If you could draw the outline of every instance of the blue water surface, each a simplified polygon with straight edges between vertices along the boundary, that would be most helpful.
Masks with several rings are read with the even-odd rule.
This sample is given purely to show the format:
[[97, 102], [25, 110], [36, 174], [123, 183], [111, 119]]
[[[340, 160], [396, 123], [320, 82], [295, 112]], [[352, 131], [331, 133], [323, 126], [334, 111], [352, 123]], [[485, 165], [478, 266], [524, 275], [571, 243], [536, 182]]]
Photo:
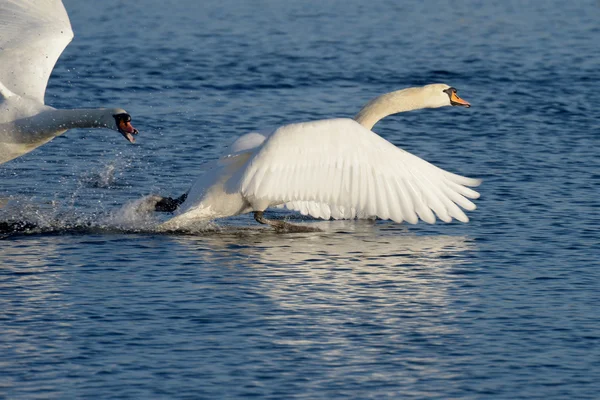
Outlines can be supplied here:
[[[280, 1], [87, 1], [65, 0], [76, 36], [58, 62], [49, 83], [45, 102], [58, 108], [119, 106], [129, 111], [140, 133], [136, 145], [130, 145], [117, 133], [104, 130], [73, 130], [21, 158], [0, 166], [0, 196], [9, 200], [0, 210], [0, 223], [28, 222], [39, 228], [5, 236], [0, 245], [0, 398], [125, 398], [412, 399], [597, 399], [600, 392], [600, 178], [598, 96], [600, 77], [600, 3], [594, 0], [529, 2], [429, 1], [414, 3], [382, 0]], [[157, 221], [129, 220], [123, 206], [149, 193], [180, 195], [233, 138], [246, 132], [293, 122], [354, 115], [369, 99], [385, 92], [435, 82], [452, 84], [473, 107], [422, 110], [386, 118], [373, 129], [395, 144], [449, 171], [485, 180], [471, 222], [413, 226], [380, 221], [310, 221], [325, 230], [321, 233], [278, 234], [257, 225], [249, 214], [217, 222], [193, 234], [162, 234], [147, 228]]]

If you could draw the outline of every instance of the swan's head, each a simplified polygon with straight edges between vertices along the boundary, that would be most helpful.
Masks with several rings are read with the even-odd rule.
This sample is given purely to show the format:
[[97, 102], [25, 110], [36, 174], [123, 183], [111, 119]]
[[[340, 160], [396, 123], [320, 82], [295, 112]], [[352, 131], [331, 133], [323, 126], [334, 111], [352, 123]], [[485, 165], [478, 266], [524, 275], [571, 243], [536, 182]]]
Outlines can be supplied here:
[[469, 103], [458, 96], [455, 88], [445, 84], [431, 84], [423, 87], [429, 107], [434, 108], [446, 106], [457, 106], [470, 107], [470, 103]]
[[138, 134], [138, 130], [134, 128], [131, 124], [131, 117], [128, 113], [121, 109], [117, 109], [112, 111], [111, 113], [113, 120], [113, 124], [109, 125], [112, 129], [116, 130], [122, 134], [130, 143], [135, 143], [135, 140], [133, 136]]

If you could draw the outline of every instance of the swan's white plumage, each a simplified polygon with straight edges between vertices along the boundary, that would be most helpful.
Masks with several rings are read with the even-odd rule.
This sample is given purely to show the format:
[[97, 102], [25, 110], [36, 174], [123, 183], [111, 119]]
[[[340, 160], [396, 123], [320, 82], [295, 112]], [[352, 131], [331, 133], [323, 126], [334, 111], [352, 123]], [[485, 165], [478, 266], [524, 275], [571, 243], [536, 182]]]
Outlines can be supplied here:
[[373, 218], [391, 219], [397, 222], [417, 223], [419, 219], [432, 224], [438, 218], [449, 223], [453, 219], [468, 223], [468, 218], [462, 210], [475, 210], [475, 205], [468, 199], [476, 199], [480, 194], [467, 186], [477, 186], [482, 181], [454, 174], [439, 168], [397, 147], [370, 130], [377, 121], [388, 115], [421, 108], [434, 108], [453, 105], [469, 107], [469, 103], [458, 97], [454, 88], [444, 84], [432, 84], [421, 87], [405, 89], [385, 94], [371, 101], [353, 119], [334, 119], [286, 125], [270, 133], [251, 133], [238, 138], [221, 158], [209, 164], [206, 173], [194, 183], [173, 218], [163, 224], [164, 229], [176, 229], [208, 219], [232, 216], [253, 211], [263, 211], [269, 207], [285, 207], [313, 217], [326, 219]]
[[453, 218], [466, 223], [469, 219], [456, 204], [467, 210], [475, 210], [475, 205], [466, 197], [477, 198], [478, 194], [470, 189], [462, 191], [463, 185], [477, 186], [481, 181], [456, 175], [443, 170], [397, 147], [351, 119], [334, 119], [283, 126], [271, 135], [227, 186], [229, 191], [239, 191], [251, 203], [256, 200], [265, 200], [271, 205], [286, 203], [287, 207], [315, 217], [325, 218], [369, 216], [400, 221], [416, 222], [414, 212], [427, 222], [436, 222], [431, 210], [442, 220], [449, 222]]
[[229, 147], [229, 155], [233, 155], [257, 148], [259, 146], [263, 143], [266, 138], [271, 132], [264, 133], [252, 132], [241, 136], [234, 141]]
[[[133, 135], [138, 133], [125, 118], [131, 119], [124, 110], [119, 108], [105, 109], [89, 109], [57, 110], [44, 104], [45, 90], [52, 70], [61, 53], [72, 39], [73, 34], [68, 16], [61, 0], [0, 0], [0, 164], [9, 161], [34, 149], [72, 128], [108, 128], [121, 132], [130, 142], [134, 142]], [[115, 116], [123, 114], [118, 123]]]
[[210, 168], [191, 188], [187, 198], [175, 217], [165, 223], [164, 228], [176, 228], [199, 219], [224, 217], [251, 211], [260, 211], [273, 206], [285, 207], [313, 217], [326, 219], [373, 218], [377, 217], [402, 222], [417, 223], [418, 219], [434, 224], [436, 217], [449, 223], [453, 218], [468, 223], [468, 218], [458, 205], [467, 210], [475, 210], [475, 205], [468, 199], [477, 199], [479, 194], [466, 186], [478, 186], [481, 180], [463, 177], [443, 170], [399, 148], [351, 119], [332, 119], [283, 126], [269, 135], [255, 134], [244, 135], [234, 142], [227, 153]]
[[61, 0], [1, 0], [0, 5], [0, 81], [5, 87], [18, 96], [29, 98], [43, 103], [45, 91], [49, 77], [56, 62], [65, 48], [73, 38], [73, 34], [68, 16]]

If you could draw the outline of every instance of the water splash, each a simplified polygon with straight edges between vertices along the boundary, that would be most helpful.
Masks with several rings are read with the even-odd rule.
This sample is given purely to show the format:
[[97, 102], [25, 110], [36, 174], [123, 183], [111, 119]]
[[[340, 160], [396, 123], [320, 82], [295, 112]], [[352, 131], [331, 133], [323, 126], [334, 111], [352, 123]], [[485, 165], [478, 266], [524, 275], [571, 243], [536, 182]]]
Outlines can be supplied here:
[[60, 202], [54, 201], [43, 203], [36, 202], [35, 199], [20, 198], [16, 197], [3, 199], [4, 206], [0, 208], [0, 238], [6, 238], [17, 235], [48, 234], [77, 233], [81, 234], [92, 233], [168, 233], [193, 234], [220, 231], [220, 226], [212, 221], [208, 221], [189, 225], [182, 229], [169, 229], [161, 225], [171, 215], [164, 215], [154, 212], [154, 206], [158, 197], [154, 195], [148, 195], [136, 200], [131, 201], [116, 209], [107, 211], [101, 209], [84, 211], [71, 205], [63, 206]]
[[123, 171], [127, 166], [121, 165], [123, 160], [115, 159], [99, 168], [82, 174], [79, 180], [82, 185], [94, 188], [111, 188], [118, 185]]

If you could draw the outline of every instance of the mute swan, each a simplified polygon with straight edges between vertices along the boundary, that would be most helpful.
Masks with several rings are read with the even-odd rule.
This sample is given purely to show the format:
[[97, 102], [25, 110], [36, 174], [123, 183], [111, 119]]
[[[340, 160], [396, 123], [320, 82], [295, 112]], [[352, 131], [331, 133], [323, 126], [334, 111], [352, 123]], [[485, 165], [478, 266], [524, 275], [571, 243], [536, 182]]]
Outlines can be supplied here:
[[118, 131], [130, 142], [134, 142], [133, 136], [139, 132], [131, 126], [131, 118], [125, 110], [119, 108], [109, 109], [86, 109], [60, 110], [44, 105], [44, 97], [48, 79], [57, 60], [64, 49], [73, 38], [73, 34], [68, 16], [61, 0], [0, 0], [0, 164], [7, 162], [28, 152], [47, 142], [71, 128], [108, 128]]
[[297, 230], [295, 226], [282, 221], [271, 221], [264, 218], [263, 211], [268, 207], [283, 206], [317, 218], [330, 219], [376, 217], [415, 224], [419, 219], [432, 224], [437, 218], [449, 223], [453, 218], [468, 223], [468, 218], [458, 206], [466, 210], [473, 210], [477, 207], [469, 200], [478, 198], [479, 194], [466, 186], [478, 186], [482, 181], [447, 172], [395, 146], [370, 130], [381, 118], [396, 113], [423, 108], [435, 108], [449, 105], [470, 107], [469, 103], [458, 97], [456, 89], [444, 84], [432, 84], [427, 86], [405, 89], [383, 95], [371, 101], [352, 119], [333, 119], [285, 125], [268, 134], [252, 133], [239, 137], [223, 156], [209, 165], [210, 171], [198, 179], [187, 193], [177, 199], [149, 196], [157, 211], [174, 211], [179, 207], [175, 216], [161, 225], [166, 229], [180, 229], [191, 223], [252, 212], [257, 222], [269, 224], [277, 229]]

